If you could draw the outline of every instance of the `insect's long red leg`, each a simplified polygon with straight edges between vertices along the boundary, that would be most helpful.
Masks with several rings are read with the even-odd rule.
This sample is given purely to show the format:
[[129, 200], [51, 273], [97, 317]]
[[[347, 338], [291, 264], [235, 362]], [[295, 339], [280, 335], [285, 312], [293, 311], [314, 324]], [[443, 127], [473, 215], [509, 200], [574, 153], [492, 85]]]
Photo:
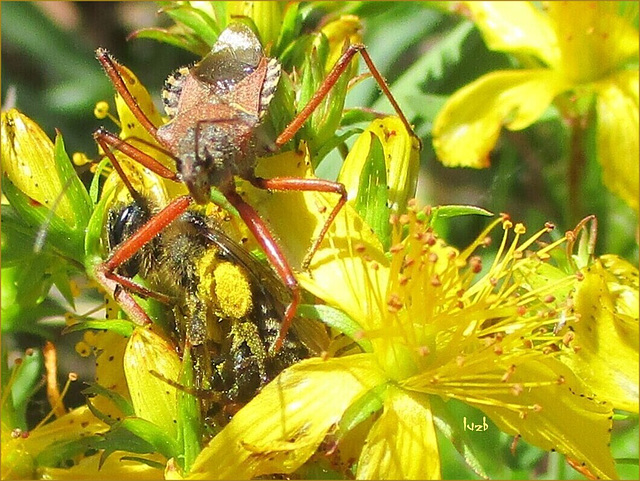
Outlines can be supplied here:
[[117, 92], [123, 99], [131, 111], [144, 128], [156, 139], [157, 128], [149, 119], [143, 111], [127, 87], [123, 74], [126, 75], [126, 72], [120, 70], [120, 67], [113, 57], [109, 54], [107, 50], [99, 47], [96, 51], [96, 58], [101, 64], [105, 72], [113, 84]]
[[180, 215], [185, 212], [192, 202], [191, 196], [182, 196], [176, 198], [157, 214], [154, 216], [128, 239], [117, 247], [111, 254], [109, 258], [104, 264], [109, 271], [112, 271], [128, 260], [143, 246], [149, 242]]
[[93, 135], [95, 140], [102, 148], [111, 161], [124, 183], [127, 184], [126, 176], [116, 158], [110, 150], [110, 148], [114, 148], [125, 154], [135, 161], [162, 177], [172, 180], [178, 181], [177, 174], [152, 157], [136, 147], [103, 128], [98, 128]]
[[120, 283], [109, 276], [109, 271], [104, 263], [97, 266], [94, 272], [95, 279], [109, 292], [112, 292], [115, 300], [121, 307], [124, 312], [128, 315], [131, 320], [141, 325], [151, 324], [152, 322], [146, 313], [127, 290], [123, 289]]
[[144, 325], [152, 322], [146, 313], [124, 287], [140, 294], [155, 298], [166, 303], [170, 303], [170, 298], [149, 290], [124, 277], [117, 275], [114, 270], [128, 260], [143, 246], [151, 240], [189, 207], [192, 200], [190, 196], [183, 196], [175, 199], [160, 212], [146, 223], [133, 235], [114, 250], [108, 260], [96, 267], [94, 274], [99, 283], [103, 285], [108, 291], [113, 293], [114, 298], [133, 322]]
[[281, 326], [279, 334], [274, 345], [275, 352], [280, 349], [290, 326], [300, 301], [300, 288], [291, 268], [274, 237], [264, 222], [254, 208], [250, 205], [234, 190], [225, 193], [226, 198], [238, 211], [241, 217], [256, 239], [260, 244], [272, 265], [278, 274], [292, 293], [292, 300], [285, 312], [285, 316]]
[[340, 195], [339, 200], [329, 215], [323, 226], [304, 259], [302, 265], [303, 270], [308, 268], [315, 253], [318, 249], [328, 230], [337, 215], [347, 200], [347, 192], [345, 187], [342, 183], [322, 179], [306, 178], [278, 177], [269, 179], [259, 178], [252, 179], [251, 183], [257, 187], [268, 190], [285, 191], [320, 192], [334, 193]]
[[133, 281], [129, 278], [107, 270], [105, 274], [108, 278], [113, 280], [129, 291], [146, 297], [150, 297], [168, 305], [172, 304], [172, 299], [165, 295], [151, 290]]
[[379, 72], [368, 53], [365, 46], [361, 44], [354, 44], [349, 46], [338, 60], [313, 96], [305, 106], [275, 140], [275, 144], [279, 147], [281, 147], [291, 140], [335, 84], [340, 76], [341, 76], [356, 53], [360, 53], [380, 88], [388, 99], [409, 133], [420, 142], [414, 131], [391, 92], [386, 81]]

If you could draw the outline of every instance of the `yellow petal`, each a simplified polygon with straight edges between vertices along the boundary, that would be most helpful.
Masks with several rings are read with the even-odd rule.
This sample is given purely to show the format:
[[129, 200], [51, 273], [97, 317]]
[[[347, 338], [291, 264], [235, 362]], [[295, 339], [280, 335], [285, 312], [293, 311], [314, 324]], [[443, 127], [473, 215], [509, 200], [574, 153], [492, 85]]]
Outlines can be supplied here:
[[637, 65], [639, 39], [637, 26], [638, 14], [638, 3], [632, 2], [589, 1], [591, 2], [548, 2], [549, 19], [557, 35], [559, 48], [562, 53], [562, 59], [558, 66], [570, 82], [583, 83], [597, 80], [620, 68], [627, 62], [634, 59]]
[[[130, 92], [139, 105], [141, 109], [155, 126], [159, 126], [163, 124], [162, 118], [157, 110], [151, 97], [146, 89], [132, 71], [120, 64], [119, 70]], [[142, 140], [154, 144], [158, 144], [155, 140], [139, 122], [128, 107], [120, 95], [116, 94], [115, 99], [117, 112], [122, 126], [121, 138], [126, 139], [133, 138]]]
[[[350, 44], [362, 43], [362, 37], [360, 32], [362, 28], [362, 24], [358, 16], [352, 15], [342, 15], [337, 19], [328, 23], [322, 27], [321, 32], [326, 36], [329, 43], [329, 47], [330, 53], [325, 66], [328, 72], [335, 64], [343, 53], [345, 43]], [[351, 63], [356, 66], [352, 68], [352, 72], [349, 77], [356, 75], [353, 69], [357, 69], [356, 61]]]
[[[151, 156], [169, 169], [175, 170], [175, 161], [169, 156], [158, 150], [159, 144], [154, 137], [149, 134], [132, 113], [120, 95], [116, 95], [115, 98], [118, 115], [122, 128], [120, 137]], [[123, 169], [137, 190], [141, 188], [143, 196], [149, 195], [147, 189], [151, 191], [156, 201], [166, 195], [172, 198], [187, 193], [186, 186], [181, 183], [165, 180], [155, 180], [160, 178], [128, 157], [118, 152], [116, 157], [122, 164]], [[146, 89], [132, 71], [120, 65], [120, 71], [131, 93], [144, 113], [155, 126], [159, 126], [164, 123], [154, 104], [153, 100]], [[160, 181], [167, 193], [157, 193], [154, 189], [159, 189], [156, 185]]]
[[127, 345], [124, 358], [125, 373], [136, 415], [147, 420], [168, 431], [173, 438], [177, 436], [175, 421], [177, 420], [177, 395], [176, 388], [151, 373], [152, 370], [171, 381], [177, 381], [179, 374], [181, 362], [172, 345], [160, 336], [149, 330], [138, 327], [133, 333]]
[[34, 456], [46, 449], [51, 449], [51, 447], [74, 439], [78, 439], [105, 431], [109, 428], [106, 424], [96, 418], [86, 405], [71, 411], [65, 415], [41, 427], [34, 429], [29, 433], [29, 437], [24, 440], [24, 446], [27, 451]]
[[501, 129], [503, 125], [512, 130], [524, 129], [536, 121], [547, 108], [557, 94], [565, 90], [565, 85], [557, 73], [550, 70], [518, 70], [514, 71], [498, 71], [487, 74], [453, 94], [439, 113], [435, 121], [433, 131], [434, 140], [433, 144], [437, 154], [442, 163], [451, 167], [459, 166], [480, 168], [489, 167], [489, 153], [494, 147]]
[[332, 427], [336, 425], [347, 408], [361, 395], [386, 380], [370, 355], [360, 354], [346, 358], [316, 359], [306, 360], [289, 368], [264, 388], [260, 394], [238, 412], [231, 421], [202, 451], [193, 466], [187, 479], [247, 479], [270, 473], [292, 473], [312, 455]]
[[400, 119], [394, 116], [374, 121], [357, 139], [344, 162], [337, 180], [346, 186], [350, 200], [354, 199], [357, 194], [362, 171], [371, 147], [370, 131], [377, 136], [383, 146], [384, 156], [386, 166], [389, 203], [393, 211], [403, 213], [410, 198], [414, 197], [417, 183], [420, 162], [419, 153], [419, 148], [414, 139], [406, 130]]
[[70, 226], [75, 226], [77, 218], [73, 205], [67, 196], [60, 196], [65, 186], [60, 174], [60, 169], [56, 164], [54, 152], [54, 144], [39, 126], [32, 120], [15, 109], [2, 113], [1, 128], [1, 154], [3, 175], [20, 190], [33, 200], [49, 208], [57, 201], [59, 202], [54, 212]]
[[518, 1], [503, 2], [499, 1], [485, 1], [481, 2], [469, 1], [464, 4], [471, 14], [471, 18], [480, 30], [489, 49], [519, 54], [532, 55], [543, 61], [549, 66], [556, 66], [559, 62], [559, 52], [556, 35], [548, 19], [532, 2]]
[[[490, 402], [474, 402], [467, 399], [466, 402], [482, 410], [495, 422], [502, 431], [513, 435], [520, 434], [525, 441], [546, 450], [553, 449], [572, 458], [585, 466], [593, 473], [602, 478], [616, 478], [616, 473], [613, 459], [609, 450], [604, 448], [610, 442], [610, 430], [612, 426], [612, 406], [604, 400], [595, 398], [588, 392], [583, 392], [580, 383], [571, 372], [556, 359], [547, 356], [516, 365], [515, 369], [505, 386], [521, 386], [517, 394], [506, 389], [494, 389]], [[473, 388], [469, 387], [469, 395], [474, 395]], [[508, 406], [520, 406], [517, 408], [508, 408]], [[498, 402], [505, 403], [501, 407]]]
[[[370, 287], [387, 286], [388, 266], [381, 244], [371, 229], [350, 206], [346, 205], [336, 218], [323, 242], [313, 258], [310, 267], [310, 273], [301, 273], [296, 276], [304, 287], [330, 304], [343, 309], [364, 327], [369, 325], [378, 326], [381, 318], [380, 314], [385, 307], [385, 300], [376, 297], [376, 291]], [[338, 196], [334, 194], [287, 192], [268, 192], [243, 185], [250, 203], [255, 207], [279, 240], [285, 256], [294, 269], [298, 269], [317, 235], [324, 224], [327, 215], [336, 204]], [[300, 177], [311, 177], [308, 157], [294, 152], [287, 152], [281, 155], [260, 159], [256, 175], [267, 177], [283, 176]]]
[[[561, 359], [592, 389], [602, 398], [611, 401], [616, 408], [638, 413], [639, 381], [639, 357], [638, 346], [640, 342], [638, 326], [638, 269], [627, 262], [614, 256], [603, 256], [603, 260], [597, 260], [594, 264], [583, 271], [584, 279], [579, 283], [575, 297], [575, 312], [580, 315], [580, 319], [566, 327], [560, 334], [564, 334], [570, 327], [575, 337], [569, 345], [569, 349], [563, 350]], [[618, 278], [612, 272], [622, 273]]]
[[[128, 399], [129, 393], [125, 376], [123, 361], [124, 354], [128, 339], [120, 334], [110, 331], [86, 331], [82, 340], [91, 347], [96, 359], [95, 382], [104, 388], [114, 392]], [[92, 404], [102, 413], [114, 420], [122, 416], [120, 409], [106, 396], [99, 394], [91, 399]], [[107, 302], [107, 306], [115, 304], [110, 298]], [[117, 308], [111, 311], [115, 312]]]
[[407, 391], [390, 386], [387, 392], [383, 413], [373, 426], [364, 445], [358, 464], [356, 479], [441, 479], [439, 450], [428, 395]]
[[638, 70], [622, 72], [597, 85], [597, 140], [598, 158], [602, 166], [604, 183], [610, 190], [618, 195], [638, 213], [640, 165], [639, 160], [640, 153], [638, 132], [639, 128], [639, 77]]

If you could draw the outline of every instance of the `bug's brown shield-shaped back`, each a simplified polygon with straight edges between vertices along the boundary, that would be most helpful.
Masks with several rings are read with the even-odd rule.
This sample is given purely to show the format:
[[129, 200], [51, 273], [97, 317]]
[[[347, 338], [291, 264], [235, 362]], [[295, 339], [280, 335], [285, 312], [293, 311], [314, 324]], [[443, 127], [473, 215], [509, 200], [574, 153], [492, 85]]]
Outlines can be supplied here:
[[224, 192], [232, 185], [234, 174], [247, 179], [253, 174], [256, 153], [264, 148], [259, 141], [258, 129], [276, 89], [282, 69], [276, 59], [265, 57], [258, 39], [249, 27], [241, 23], [233, 23], [224, 30], [208, 55], [191, 69], [184, 68], [175, 72], [167, 80], [163, 94], [165, 109], [172, 120], [158, 129], [158, 138], [176, 155], [178, 172], [196, 202], [204, 204], [208, 201], [212, 184]]

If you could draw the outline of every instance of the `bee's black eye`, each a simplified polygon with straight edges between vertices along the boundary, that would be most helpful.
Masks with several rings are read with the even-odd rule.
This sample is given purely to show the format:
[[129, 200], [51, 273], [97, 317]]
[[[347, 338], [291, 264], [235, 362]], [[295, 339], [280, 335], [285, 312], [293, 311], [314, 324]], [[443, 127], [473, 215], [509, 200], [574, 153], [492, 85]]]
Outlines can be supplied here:
[[140, 228], [148, 218], [148, 214], [144, 208], [137, 204], [133, 203], [123, 207], [118, 211], [113, 213], [109, 220], [108, 231], [110, 248], [114, 248], [123, 242]]
[[[112, 252], [116, 247], [124, 242], [141, 228], [150, 217], [148, 209], [136, 203], [132, 203], [117, 209], [110, 211], [108, 218], [107, 224], [108, 248]], [[120, 273], [128, 277], [132, 277], [137, 274], [140, 266], [140, 255], [134, 255], [131, 259], [118, 268]]]

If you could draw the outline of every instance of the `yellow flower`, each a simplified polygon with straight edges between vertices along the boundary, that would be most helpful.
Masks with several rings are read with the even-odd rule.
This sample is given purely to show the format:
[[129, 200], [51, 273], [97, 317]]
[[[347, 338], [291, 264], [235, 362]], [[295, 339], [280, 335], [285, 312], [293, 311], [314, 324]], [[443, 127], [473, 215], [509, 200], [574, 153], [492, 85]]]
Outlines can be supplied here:
[[638, 371], [639, 347], [638, 312], [639, 299], [638, 282], [638, 268], [614, 255], [604, 255], [581, 271], [581, 280], [576, 287], [573, 306], [574, 320], [567, 322], [559, 332], [563, 339], [561, 359], [591, 388], [601, 396], [611, 401], [616, 408], [638, 413]]
[[[119, 455], [104, 460], [97, 450], [105, 446], [103, 437], [110, 426], [98, 417], [87, 404], [65, 413], [62, 401], [68, 386], [56, 397], [50, 398], [53, 410], [35, 427], [27, 432], [12, 425], [10, 413], [14, 410], [11, 404], [13, 383], [19, 378], [20, 364], [13, 369], [9, 379], [3, 387], [2, 408], [3, 415], [1, 434], [2, 456], [2, 479], [118, 479], [161, 478], [162, 471], [140, 462], [131, 460], [121, 460]], [[119, 380], [124, 384], [124, 378], [118, 380], [118, 371], [122, 372], [122, 357], [116, 358], [120, 346], [113, 347], [113, 341], [118, 340], [106, 332], [100, 332], [91, 339], [89, 345], [98, 358], [96, 365], [96, 378], [104, 377], [103, 384], [118, 391]], [[102, 414], [113, 421], [123, 413], [99, 401], [99, 396], [93, 399], [95, 405], [108, 407]], [[56, 377], [55, 364], [44, 363], [49, 376]], [[142, 456], [150, 462], [157, 461], [158, 455]], [[59, 417], [53, 421], [47, 422], [54, 414]]]
[[534, 123], [555, 99], [560, 107], [573, 117], [583, 116], [594, 100], [597, 117], [597, 155], [602, 166], [605, 185], [638, 211], [639, 150], [638, 30], [632, 25], [638, 14], [638, 3], [595, 2], [549, 2], [542, 11], [529, 2], [464, 2], [473, 20], [481, 31], [489, 48], [514, 54], [529, 68], [519, 70], [497, 71], [485, 75], [453, 94], [439, 114], [433, 127], [434, 145], [438, 156], [445, 165], [481, 168], [489, 165], [488, 157], [503, 126], [511, 130], [523, 129]]
[[3, 192], [29, 230], [35, 230], [44, 225], [48, 226], [46, 234], [55, 246], [55, 252], [82, 262], [84, 233], [91, 211], [91, 204], [87, 193], [76, 173], [65, 151], [62, 137], [58, 132], [54, 143], [34, 121], [15, 109], [2, 113], [1, 128], [1, 160]]
[[[310, 273], [298, 276], [306, 289], [349, 315], [362, 329], [355, 337], [367, 348], [361, 353], [325, 359], [309, 359], [287, 369], [236, 415], [228, 426], [202, 450], [187, 479], [249, 478], [272, 473], [292, 473], [307, 460], [324, 440], [336, 439], [338, 448], [357, 453], [357, 479], [439, 479], [440, 465], [435, 429], [436, 398], [458, 399], [483, 411], [499, 428], [544, 449], [558, 451], [579, 461], [599, 476], [609, 478], [617, 476], [607, 445], [613, 407], [605, 400], [596, 398], [554, 354], [558, 337], [551, 333], [565, 297], [553, 294], [570, 291], [576, 276], [568, 276], [535, 288], [526, 282], [528, 272], [545, 267], [549, 254], [562, 240], [531, 254], [529, 250], [548, 228], [521, 243], [524, 227], [503, 219], [504, 237], [497, 256], [486, 273], [473, 283], [482, 261], [471, 255], [500, 220], [494, 223], [463, 253], [447, 245], [429, 228], [430, 214], [412, 209], [396, 223], [390, 261], [377, 240], [348, 205], [311, 264]], [[349, 440], [347, 431], [360, 422], [364, 433]], [[409, 231], [402, 241], [402, 229]], [[587, 425], [591, 436], [583, 435]], [[377, 419], [369, 416], [379, 410]]]

